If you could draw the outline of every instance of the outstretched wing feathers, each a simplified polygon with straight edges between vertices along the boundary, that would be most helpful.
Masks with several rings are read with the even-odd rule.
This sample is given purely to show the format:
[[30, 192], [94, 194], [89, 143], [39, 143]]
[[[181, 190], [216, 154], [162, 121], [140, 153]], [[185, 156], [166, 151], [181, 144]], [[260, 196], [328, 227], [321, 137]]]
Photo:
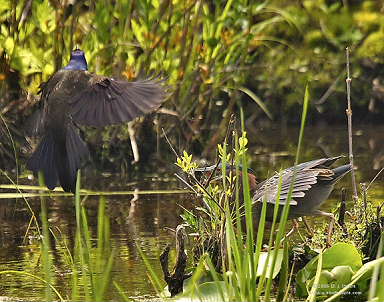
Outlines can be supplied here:
[[[295, 180], [292, 190], [292, 193], [290, 203], [292, 205], [297, 205], [297, 201], [294, 199], [297, 198], [304, 197], [306, 193], [313, 185], [317, 183], [317, 177], [321, 170], [317, 169], [313, 169], [309, 170], [308, 169], [302, 170], [297, 171], [295, 177], [293, 169], [288, 169], [276, 174], [275, 175], [259, 185], [253, 198], [253, 202], [262, 202], [264, 198], [267, 198], [267, 202], [270, 203], [275, 204], [279, 195], [279, 204], [284, 205], [287, 201], [292, 181]], [[278, 191], [280, 186], [280, 192]]]
[[100, 127], [112, 124], [116, 124], [130, 121], [137, 117], [154, 110], [157, 109], [165, 98], [165, 89], [160, 80], [146, 80], [133, 82], [121, 81], [110, 78], [85, 73], [89, 78], [85, 89], [76, 94], [71, 101], [71, 115], [73, 120], [78, 123], [84, 125]]
[[[336, 160], [343, 156], [336, 156], [338, 157], [325, 158], [314, 160], [300, 164], [295, 167], [288, 168], [280, 173], [276, 173], [275, 175], [263, 182], [256, 188], [256, 192], [253, 198], [253, 203], [262, 202], [265, 198], [268, 203], [275, 204], [278, 196], [279, 196], [279, 204], [284, 205], [287, 201], [292, 182], [294, 181], [290, 203], [290, 205], [297, 205], [295, 198], [304, 197], [307, 191], [320, 180], [331, 180], [334, 174], [329, 168]], [[280, 187], [280, 193], [279, 190], [279, 185]]]

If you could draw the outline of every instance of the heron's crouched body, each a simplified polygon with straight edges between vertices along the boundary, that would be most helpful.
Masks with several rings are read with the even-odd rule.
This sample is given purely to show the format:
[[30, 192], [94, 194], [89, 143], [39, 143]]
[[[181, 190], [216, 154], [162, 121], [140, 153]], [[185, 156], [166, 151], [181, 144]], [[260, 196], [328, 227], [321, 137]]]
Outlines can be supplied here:
[[[288, 219], [292, 219], [304, 216], [324, 215], [329, 216], [329, 214], [319, 210], [322, 204], [327, 200], [335, 185], [341, 178], [351, 170], [352, 166], [348, 164], [331, 169], [331, 165], [343, 156], [338, 157], [324, 158], [302, 163], [276, 173], [271, 177], [260, 183], [256, 183], [254, 173], [250, 168], [247, 172], [250, 179], [253, 209], [254, 215], [256, 219], [260, 216], [263, 202], [265, 199], [267, 206], [266, 221], [273, 221], [274, 209], [277, 199], [279, 202], [279, 220], [284, 204], [290, 202], [290, 207]], [[216, 166], [214, 166], [196, 169], [199, 171], [208, 171], [213, 170]], [[229, 169], [234, 167], [228, 166]]]

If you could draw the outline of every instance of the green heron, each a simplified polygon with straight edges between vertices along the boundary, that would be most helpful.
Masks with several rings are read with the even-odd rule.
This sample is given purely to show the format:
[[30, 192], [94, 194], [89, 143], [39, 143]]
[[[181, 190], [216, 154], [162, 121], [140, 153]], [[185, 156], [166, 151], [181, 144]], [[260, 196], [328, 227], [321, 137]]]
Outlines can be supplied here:
[[26, 165], [35, 173], [42, 170], [46, 185], [50, 189], [54, 189], [59, 183], [66, 192], [74, 192], [75, 188], [77, 171], [89, 156], [89, 152], [87, 146], [80, 136], [77, 124], [97, 127], [128, 122], [138, 117], [157, 109], [164, 100], [166, 95], [164, 86], [159, 80], [146, 80], [130, 82], [94, 74], [89, 72], [84, 52], [79, 49], [72, 51], [68, 65], [58, 71], [45, 83], [41, 84], [41, 99], [43, 107], [35, 119], [36, 121], [34, 128], [31, 132], [33, 136], [41, 136], [41, 141]]
[[[350, 164], [344, 165], [333, 169], [329, 167], [335, 162], [343, 156], [318, 159], [296, 165], [277, 173], [270, 178], [262, 182], [257, 184], [254, 172], [250, 169], [247, 171], [249, 178], [250, 187], [253, 194], [252, 201], [256, 217], [260, 217], [262, 202], [266, 199], [267, 205], [266, 221], [273, 221], [274, 208], [277, 198], [279, 198], [279, 216], [281, 215], [283, 206], [287, 201], [292, 181], [294, 180], [291, 196], [289, 214], [288, 219], [293, 219], [304, 216], [308, 216], [321, 215], [333, 218], [333, 215], [319, 210], [320, 206], [326, 201], [333, 189], [335, 184], [339, 180], [352, 169]], [[205, 172], [214, 170], [217, 165], [206, 167], [195, 169], [199, 172]], [[228, 165], [227, 169], [234, 169], [233, 166]]]

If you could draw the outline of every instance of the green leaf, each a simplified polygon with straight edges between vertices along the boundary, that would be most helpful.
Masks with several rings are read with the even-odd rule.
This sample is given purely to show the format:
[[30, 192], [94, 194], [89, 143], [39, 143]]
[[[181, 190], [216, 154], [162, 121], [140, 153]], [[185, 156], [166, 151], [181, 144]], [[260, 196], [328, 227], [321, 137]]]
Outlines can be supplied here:
[[311, 302], [315, 302], [316, 300], [316, 295], [317, 291], [321, 284], [321, 282], [325, 282], [324, 281], [320, 279], [326, 278], [328, 282], [329, 277], [330, 276], [326, 275], [323, 277], [324, 273], [323, 275], [321, 271], [323, 260], [323, 253], [321, 250], [318, 256], [317, 264], [316, 273], [313, 279], [313, 283], [311, 287], [306, 289], [309, 291], [309, 295], [307, 299], [307, 301]]
[[8, 54], [12, 54], [15, 44], [13, 39], [11, 37], [7, 37], [5, 40], [4, 45], [4, 47]]
[[145, 47], [145, 40], [143, 34], [143, 29], [144, 27], [142, 26], [133, 19], [131, 21], [132, 30], [136, 38], [143, 48], [144, 45]]
[[[322, 259], [322, 270], [326, 270], [331, 271], [336, 267], [344, 266], [348, 266], [352, 272], [356, 272], [358, 270], [362, 267], [362, 260], [360, 255], [358, 251], [354, 245], [347, 243], [339, 242], [332, 247], [324, 251]], [[298, 272], [296, 280], [297, 280], [297, 293], [299, 297], [303, 297], [308, 295], [307, 285], [309, 285], [308, 280], [312, 280], [316, 273], [318, 258], [318, 256], [316, 256], [301, 270]], [[341, 272], [336, 270], [335, 272]]]
[[1, 0], [0, 3], [0, 14], [4, 13], [3, 12], [8, 10], [9, 12], [11, 8], [11, 1], [7, 0]]
[[206, 282], [199, 285], [192, 291], [177, 297], [172, 301], [179, 302], [212, 302], [223, 301], [221, 293], [224, 293], [224, 300], [226, 301], [228, 296], [226, 286], [224, 281], [214, 281], [210, 282]]
[[55, 15], [56, 15], [54, 10], [51, 6], [49, 0], [45, 0], [41, 2], [35, 2], [34, 5], [35, 10], [34, 14], [37, 19], [40, 28], [43, 33], [48, 34], [54, 31], [56, 27]]
[[41, 71], [42, 63], [38, 56], [33, 53], [29, 50], [18, 47], [17, 47], [15, 51], [15, 54], [11, 62], [11, 66], [25, 75], [27, 75]]
[[264, 112], [271, 120], [273, 119], [272, 115], [264, 103], [257, 95], [247, 88], [243, 87], [241, 87], [238, 89], [248, 95], [251, 99], [255, 101], [256, 103]]
[[334, 295], [330, 297], [326, 300], [323, 302], [330, 302], [336, 299], [340, 296], [344, 294], [348, 289], [353, 288], [355, 287], [355, 283], [359, 283], [359, 289], [361, 288], [361, 284], [370, 278], [375, 267], [384, 263], [384, 257], [382, 257], [375, 260], [369, 262], [365, 264], [353, 275], [352, 280], [351, 282], [345, 285], [342, 289], [337, 291]]
[[[258, 277], [262, 275], [263, 273], [264, 267], [267, 265], [266, 277], [270, 276], [272, 267], [272, 263], [273, 259], [272, 254], [273, 250], [268, 252], [261, 252], [260, 255], [257, 268], [257, 275]], [[280, 271], [283, 259], [284, 251], [284, 249], [279, 249], [278, 252], [275, 265], [273, 269], [272, 279], [274, 279]], [[267, 264], [267, 259], [268, 253], [271, 253], [268, 263]]]

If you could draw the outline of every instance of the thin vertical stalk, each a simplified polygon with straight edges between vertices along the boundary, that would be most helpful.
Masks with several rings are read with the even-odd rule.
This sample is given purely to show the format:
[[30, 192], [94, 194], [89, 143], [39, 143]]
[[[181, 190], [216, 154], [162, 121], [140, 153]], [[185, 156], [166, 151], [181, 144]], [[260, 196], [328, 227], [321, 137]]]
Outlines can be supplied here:
[[[51, 250], [50, 235], [48, 217], [48, 213], [46, 201], [46, 197], [40, 196], [41, 206], [41, 214], [42, 236], [42, 241], [41, 245], [42, 253], [42, 262], [44, 274], [44, 279], [47, 283], [45, 293], [45, 297], [46, 301], [52, 301], [52, 290], [49, 284], [53, 284], [53, 266], [51, 256], [50, 254]], [[38, 174], [39, 183], [42, 187], [45, 183], [44, 176], [40, 170]]]
[[309, 296], [308, 296], [306, 301], [311, 302], [315, 302], [316, 300], [316, 294], [319, 287], [320, 282], [320, 278], [322, 269], [323, 261], [323, 250], [321, 250], [318, 256], [318, 260], [316, 273], [313, 284], [310, 291]]
[[[293, 178], [289, 188], [288, 195], [283, 208], [280, 220], [279, 227], [276, 237], [275, 242], [274, 252], [272, 260], [272, 268], [275, 265], [279, 246], [283, 237], [285, 230], [289, 212], [290, 206], [290, 202], [292, 199], [293, 186], [295, 181], [296, 175], [296, 166], [298, 165], [304, 133], [305, 126], [310, 99], [309, 86], [307, 83], [305, 90], [302, 115], [301, 120], [301, 124], [297, 149], [293, 174]], [[270, 295], [272, 286], [272, 277], [270, 274], [270, 278], [268, 278], [266, 285], [265, 293], [265, 297], [264, 301], [270, 301], [271, 299]], [[278, 191], [278, 195], [275, 201], [278, 201], [282, 182], [282, 178], [280, 181]], [[279, 176], [282, 177], [282, 175]], [[275, 205], [278, 206], [278, 204]]]
[[12, 134], [5, 119], [4, 118], [1, 112], [0, 113], [0, 118], [4, 125], [6, 129], [7, 135], [8, 135], [12, 145], [15, 161], [16, 180], [16, 185], [20, 184], [19, 183], [19, 177], [18, 160], [18, 156], [17, 154], [15, 141], [13, 139]]
[[[346, 80], [347, 98], [347, 108], [346, 112], [348, 123], [348, 134], [349, 154], [349, 158], [351, 166], [353, 167], [354, 166], [353, 161], [353, 151], [352, 130], [352, 118], [351, 99], [351, 95], [350, 91], [351, 87], [351, 82], [352, 80], [350, 76], [350, 68], [349, 51], [349, 47], [347, 47], [346, 50], [346, 64], [347, 76]], [[356, 180], [354, 170], [352, 167], [351, 173], [352, 182], [353, 190], [353, 197], [355, 201], [358, 199]]]
[[[368, 294], [368, 301], [373, 301], [374, 299], [377, 295], [380, 284], [383, 279], [383, 276], [381, 276], [380, 275], [380, 271], [384, 270], [383, 269], [383, 264], [379, 265], [374, 266], [374, 267], [370, 284]], [[377, 252], [376, 259], [379, 259], [383, 254], [383, 241], [384, 237], [383, 232], [380, 237], [379, 247], [378, 248]], [[379, 281], [379, 276], [380, 276], [380, 280]]]

